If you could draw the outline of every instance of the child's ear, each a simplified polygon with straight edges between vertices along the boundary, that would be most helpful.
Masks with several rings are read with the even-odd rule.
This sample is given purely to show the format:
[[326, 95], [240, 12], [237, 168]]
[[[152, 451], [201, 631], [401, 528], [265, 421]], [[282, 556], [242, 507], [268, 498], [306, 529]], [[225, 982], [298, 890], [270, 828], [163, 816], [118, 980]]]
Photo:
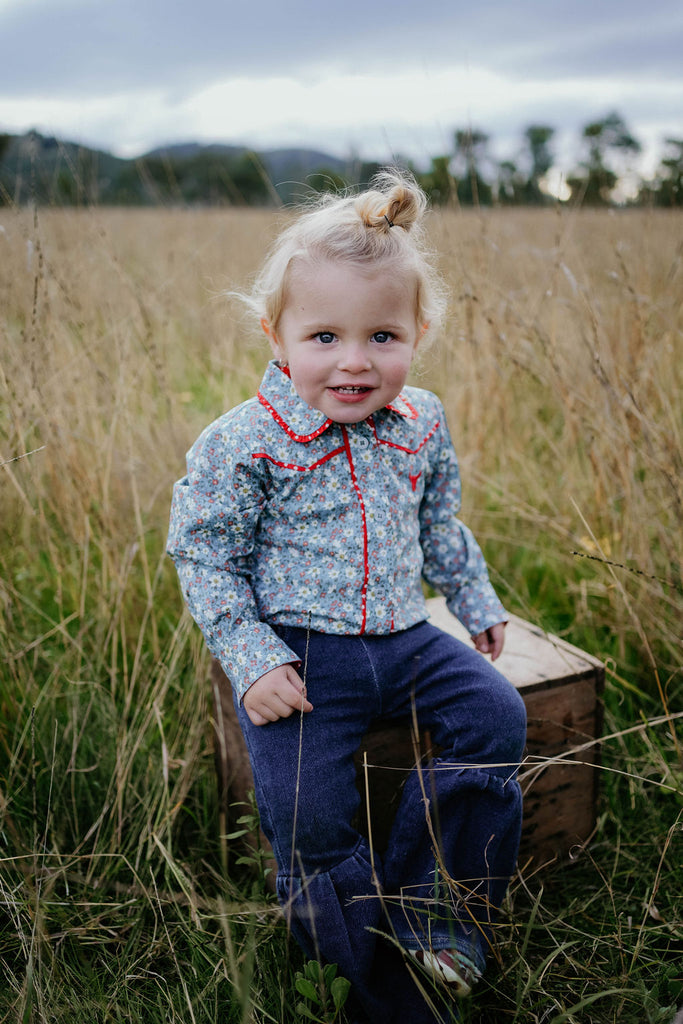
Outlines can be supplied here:
[[279, 339], [278, 339], [269, 322], [265, 317], [262, 317], [260, 321], [261, 328], [266, 335], [270, 343], [271, 348], [276, 358], [277, 358], [281, 355]]
[[413, 350], [413, 356], [414, 356], [418, 348], [420, 342], [422, 338], [429, 329], [430, 325], [428, 321], [418, 327], [414, 343]]

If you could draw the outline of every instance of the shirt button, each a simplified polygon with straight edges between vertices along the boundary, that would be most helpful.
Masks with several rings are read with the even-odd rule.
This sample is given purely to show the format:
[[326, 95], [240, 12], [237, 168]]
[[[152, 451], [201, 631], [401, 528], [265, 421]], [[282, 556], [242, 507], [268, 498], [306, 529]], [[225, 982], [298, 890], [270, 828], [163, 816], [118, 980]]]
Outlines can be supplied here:
[[369, 447], [370, 443], [369, 439], [362, 436], [358, 438], [358, 446], [364, 449]]

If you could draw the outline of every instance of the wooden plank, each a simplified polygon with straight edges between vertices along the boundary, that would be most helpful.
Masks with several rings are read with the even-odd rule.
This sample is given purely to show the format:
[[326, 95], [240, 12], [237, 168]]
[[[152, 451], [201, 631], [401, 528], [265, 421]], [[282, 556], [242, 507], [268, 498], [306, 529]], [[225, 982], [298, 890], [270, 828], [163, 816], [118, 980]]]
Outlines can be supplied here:
[[595, 825], [598, 790], [599, 745], [590, 742], [600, 735], [602, 720], [599, 692], [602, 686], [602, 673], [598, 672], [593, 678], [575, 680], [549, 690], [536, 690], [523, 695], [527, 712], [527, 757], [519, 776], [524, 796], [524, 819], [521, 858], [533, 857], [537, 861], [565, 855], [588, 838]]
[[[504, 651], [495, 666], [519, 689], [527, 693], [533, 690], [562, 685], [571, 679], [590, 678], [604, 670], [601, 662], [584, 651], [514, 615], [510, 615], [507, 627]], [[444, 631], [471, 645], [472, 641], [465, 627], [447, 610], [445, 598], [434, 598], [427, 601], [430, 622]]]

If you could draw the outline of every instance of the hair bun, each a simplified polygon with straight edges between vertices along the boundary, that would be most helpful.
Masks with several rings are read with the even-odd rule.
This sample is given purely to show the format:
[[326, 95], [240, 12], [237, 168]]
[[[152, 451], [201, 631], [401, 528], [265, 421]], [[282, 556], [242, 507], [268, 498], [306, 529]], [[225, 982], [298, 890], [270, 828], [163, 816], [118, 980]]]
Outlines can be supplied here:
[[356, 201], [356, 209], [361, 220], [366, 227], [373, 228], [386, 233], [393, 227], [401, 227], [408, 232], [421, 219], [426, 207], [426, 197], [412, 177], [397, 171], [385, 171], [377, 175], [372, 181], [370, 190], [362, 194]]
[[278, 236], [246, 302], [261, 321], [265, 319], [272, 330], [276, 330], [287, 302], [289, 273], [293, 265], [306, 261], [341, 261], [366, 267], [385, 262], [390, 273], [404, 273], [414, 278], [416, 318], [419, 325], [429, 324], [435, 331], [445, 312], [445, 294], [426, 235], [423, 215], [427, 206], [426, 196], [410, 173], [389, 168], [374, 177], [367, 191], [360, 194], [325, 195], [306, 209]]

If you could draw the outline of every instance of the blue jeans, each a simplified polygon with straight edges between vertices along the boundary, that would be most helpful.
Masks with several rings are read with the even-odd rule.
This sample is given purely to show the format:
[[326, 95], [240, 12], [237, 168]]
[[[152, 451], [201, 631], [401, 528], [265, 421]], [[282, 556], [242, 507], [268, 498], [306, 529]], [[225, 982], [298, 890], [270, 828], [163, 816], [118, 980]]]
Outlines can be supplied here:
[[[307, 955], [338, 964], [339, 972], [351, 980], [357, 1005], [375, 1022], [409, 1021], [413, 1024], [440, 1020], [419, 995], [396, 948], [457, 948], [483, 969], [495, 919], [516, 863], [521, 821], [521, 792], [515, 776], [525, 741], [526, 719], [524, 704], [514, 687], [476, 651], [426, 622], [390, 636], [331, 636], [293, 627], [274, 628], [306, 666], [307, 694], [315, 710], [256, 728], [241, 707], [237, 707], [251, 762], [262, 827], [272, 845], [278, 865], [277, 892], [293, 933]], [[380, 857], [352, 825], [360, 799], [355, 783], [354, 754], [372, 721], [410, 720], [413, 715], [443, 752], [424, 770], [413, 770], [406, 781], [385, 855]], [[389, 936], [389, 943], [378, 943], [378, 932]]]

